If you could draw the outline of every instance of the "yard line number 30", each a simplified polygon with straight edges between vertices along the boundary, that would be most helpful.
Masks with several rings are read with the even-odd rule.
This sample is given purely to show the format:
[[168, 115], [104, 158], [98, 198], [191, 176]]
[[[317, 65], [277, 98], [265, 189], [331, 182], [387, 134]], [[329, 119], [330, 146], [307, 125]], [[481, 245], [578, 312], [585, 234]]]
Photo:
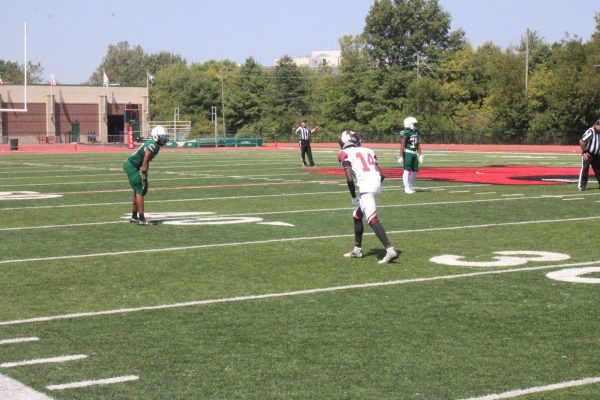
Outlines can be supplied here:
[[[555, 262], [570, 259], [570, 256], [566, 254], [553, 252], [531, 251], [500, 251], [494, 252], [493, 260], [479, 261], [472, 261], [466, 260], [464, 256], [454, 255], [443, 255], [432, 257], [429, 261], [439, 264], [452, 266], [475, 267], [506, 267], [523, 265], [532, 262]], [[575, 283], [600, 284], [600, 278], [588, 277], [584, 275], [596, 274], [600, 273], [600, 266], [594, 266], [590, 267], [584, 267], [563, 269], [546, 274], [547, 277], [554, 280]]]

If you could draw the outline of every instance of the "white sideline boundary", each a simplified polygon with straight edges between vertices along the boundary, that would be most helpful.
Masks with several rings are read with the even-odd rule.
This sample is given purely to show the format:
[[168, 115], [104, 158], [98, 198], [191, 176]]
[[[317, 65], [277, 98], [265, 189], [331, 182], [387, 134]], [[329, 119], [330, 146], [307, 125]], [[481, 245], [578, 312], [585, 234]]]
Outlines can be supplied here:
[[38, 392], [11, 378], [0, 374], [0, 399], [7, 400], [52, 400], [52, 398], [45, 395], [45, 394]]
[[127, 308], [90, 312], [75, 313], [8, 321], [0, 321], [0, 326], [17, 325], [72, 319], [119, 314], [126, 314], [138, 312], [180, 308], [205, 305], [230, 303], [280, 298], [312, 294], [328, 293], [356, 289], [361, 289], [427, 282], [449, 280], [482, 276], [497, 275], [518, 272], [526, 272], [551, 269], [596, 265], [600, 265], [600, 260], [588, 262], [571, 263], [499, 270], [430, 277], [357, 284], [283, 292], [215, 299], [202, 300], [160, 305]]
[[[127, 250], [115, 252], [109, 252], [59, 256], [4, 260], [0, 261], [0, 265], [16, 263], [48, 261], [79, 259], [97, 257], [158, 253], [211, 248], [217, 248], [233, 246], [256, 245], [277, 243], [343, 238], [354, 237], [354, 233], [349, 234], [342, 234], [304, 237], [296, 237], [253, 241], [209, 244], [162, 248], [156, 249]], [[390, 230], [386, 232], [389, 234], [398, 234], [430, 232], [451, 231], [465, 229], [473, 229], [523, 225], [553, 223], [574, 222], [600, 219], [600, 215], [590, 217], [582, 217], [558, 219], [546, 220], [536, 220], [513, 222], [458, 226], [399, 230]], [[374, 236], [373, 232], [363, 234], [366, 236]]]
[[496, 400], [509, 399], [529, 394], [534, 394], [551, 391], [587, 385], [600, 383], [600, 377], [592, 377], [578, 380], [575, 380], [543, 386], [533, 387], [532, 388], [509, 391], [497, 394], [492, 394], [479, 397], [474, 397], [462, 400]]

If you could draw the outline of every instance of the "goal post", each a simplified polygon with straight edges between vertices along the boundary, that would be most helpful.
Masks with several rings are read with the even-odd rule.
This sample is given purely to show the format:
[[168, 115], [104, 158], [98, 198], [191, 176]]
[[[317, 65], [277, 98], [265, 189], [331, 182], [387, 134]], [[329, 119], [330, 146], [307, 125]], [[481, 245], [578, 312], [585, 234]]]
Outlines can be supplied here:
[[28, 68], [27, 47], [27, 21], [24, 24], [24, 62], [23, 67], [24, 73], [23, 71], [24, 76], [23, 85], [23, 108], [0, 108], [0, 112], [28, 112], [27, 95], [27, 72]]

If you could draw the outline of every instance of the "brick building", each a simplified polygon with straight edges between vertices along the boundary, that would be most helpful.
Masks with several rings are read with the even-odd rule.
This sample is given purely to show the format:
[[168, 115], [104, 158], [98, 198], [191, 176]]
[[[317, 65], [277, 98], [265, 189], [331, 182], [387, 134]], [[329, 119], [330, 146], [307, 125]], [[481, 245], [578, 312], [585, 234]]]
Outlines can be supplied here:
[[[10, 85], [0, 86], [0, 109], [15, 109], [15, 111], [0, 111], [0, 143], [7, 143], [13, 138], [22, 143], [68, 143], [73, 142], [126, 143], [127, 130], [130, 122], [135, 136], [145, 136], [149, 129], [148, 112], [148, 93], [146, 87], [129, 87], [111, 86], [107, 87], [68, 85], [51, 86], [47, 85], [28, 85], [25, 91], [24, 85]], [[25, 109], [25, 99], [27, 103], [26, 111], [16, 111]]]

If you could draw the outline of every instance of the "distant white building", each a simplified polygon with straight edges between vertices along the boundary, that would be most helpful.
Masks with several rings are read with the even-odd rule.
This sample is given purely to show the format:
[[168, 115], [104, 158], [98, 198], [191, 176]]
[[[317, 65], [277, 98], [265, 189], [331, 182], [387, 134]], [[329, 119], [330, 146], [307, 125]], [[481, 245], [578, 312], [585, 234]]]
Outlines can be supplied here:
[[[307, 66], [313, 68], [317, 68], [322, 66], [326, 66], [334, 68], [339, 68], [341, 60], [341, 51], [312, 51], [310, 56], [292, 57], [294, 63], [298, 66]], [[280, 59], [275, 59], [274, 64], [278, 63]]]

